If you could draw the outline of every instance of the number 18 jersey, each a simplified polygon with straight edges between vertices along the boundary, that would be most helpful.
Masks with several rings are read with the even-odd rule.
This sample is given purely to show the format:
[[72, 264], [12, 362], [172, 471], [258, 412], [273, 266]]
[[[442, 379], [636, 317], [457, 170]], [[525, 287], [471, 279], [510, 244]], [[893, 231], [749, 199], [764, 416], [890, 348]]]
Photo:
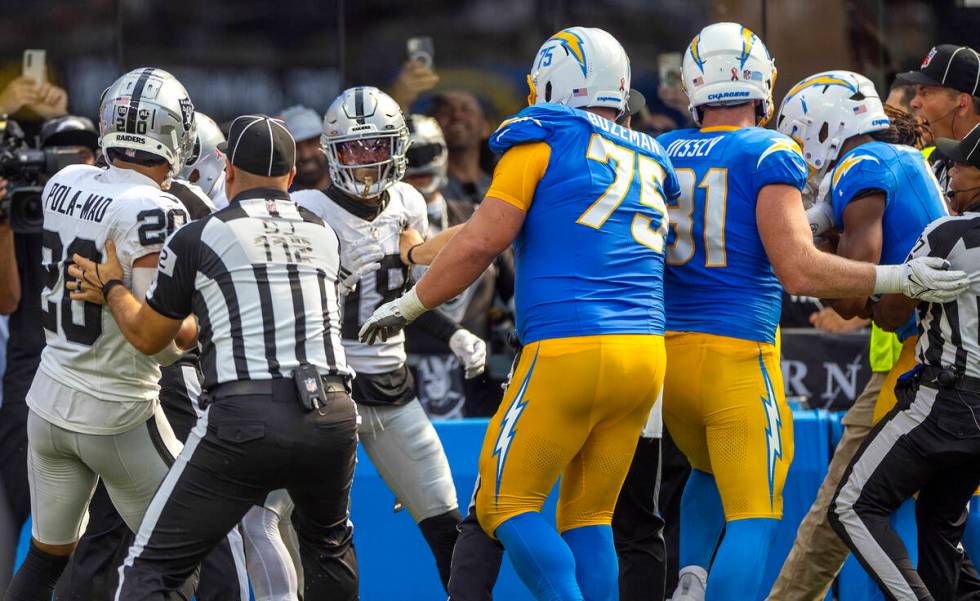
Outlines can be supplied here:
[[154, 181], [132, 170], [110, 167], [106, 169], [83, 165], [64, 168], [48, 181], [42, 193], [44, 216], [42, 259], [47, 278], [41, 297], [42, 321], [46, 336], [46, 345], [41, 356], [40, 369], [44, 374], [63, 385], [104, 401], [153, 401], [158, 397], [160, 372], [158, 362], [137, 350], [127, 342], [107, 308], [91, 303], [71, 300], [65, 286], [73, 253], [101, 263], [106, 242], [113, 239], [124, 274], [123, 283], [131, 289], [132, 263], [138, 259], [160, 251], [168, 234], [188, 220], [185, 209], [173, 196], [161, 190]]
[[785, 135], [765, 128], [711, 128], [678, 130], [661, 135], [658, 140], [666, 149], [677, 175], [681, 190], [680, 198], [669, 204], [670, 226], [665, 274], [667, 331], [696, 332], [755, 341], [774, 343], [781, 307], [781, 286], [772, 268], [759, 234], [756, 219], [756, 203], [760, 190], [767, 185], [784, 184], [802, 190], [808, 175], [808, 169], [797, 144]]
[[424, 197], [409, 184], [400, 181], [387, 190], [380, 205], [373, 207], [347, 197], [336, 189], [329, 190], [332, 196], [317, 190], [301, 190], [291, 194], [293, 201], [317, 215], [335, 231], [340, 241], [340, 268], [349, 272], [352, 268], [350, 261], [352, 251], [368, 240], [375, 240], [385, 254], [380, 263], [380, 269], [368, 273], [359, 280], [353, 291], [342, 296], [342, 316], [341, 335], [348, 363], [358, 374], [383, 374], [400, 369], [406, 363], [405, 336], [403, 331], [370, 345], [360, 342], [358, 336], [361, 326], [379, 306], [398, 297], [409, 283], [409, 272], [399, 256], [399, 235], [405, 228], [413, 228], [424, 238], [428, 237], [428, 220]]

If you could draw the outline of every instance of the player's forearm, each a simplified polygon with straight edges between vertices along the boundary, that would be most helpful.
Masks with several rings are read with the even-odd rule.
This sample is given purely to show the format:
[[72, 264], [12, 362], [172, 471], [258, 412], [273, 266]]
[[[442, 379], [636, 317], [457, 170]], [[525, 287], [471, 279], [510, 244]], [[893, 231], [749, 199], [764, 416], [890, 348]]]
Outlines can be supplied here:
[[416, 286], [416, 293], [425, 307], [432, 309], [458, 296], [484, 272], [500, 251], [478, 238], [473, 240], [468, 236], [456, 236], [442, 250]]
[[882, 296], [879, 302], [874, 304], [873, 311], [873, 319], [876, 325], [887, 331], [895, 331], [907, 322], [912, 315], [919, 301], [895, 294]]
[[0, 227], [0, 315], [8, 315], [17, 310], [21, 297], [20, 281], [16, 261], [14, 242], [14, 235], [11, 229], [6, 227]]
[[459, 231], [462, 227], [462, 224], [458, 224], [440, 232], [435, 236], [413, 247], [411, 251], [411, 263], [418, 265], [430, 265], [438, 254], [452, 239]]
[[153, 355], [163, 350], [172, 339], [158, 336], [147, 327], [141, 313], [145, 305], [139, 302], [133, 294], [123, 286], [115, 286], [108, 293], [107, 304], [114, 319], [125, 338], [138, 350], [147, 355]]
[[850, 298], [833, 300], [829, 302], [830, 306], [844, 319], [852, 319], [857, 317], [866, 318], [871, 317], [872, 311], [872, 306], [868, 297], [861, 297], [859, 298]]
[[876, 274], [874, 265], [850, 260], [820, 252], [811, 243], [797, 251], [795, 260], [776, 272], [788, 294], [833, 299], [838, 299], [870, 296], [874, 290]]
[[189, 349], [197, 344], [198, 330], [198, 325], [194, 316], [188, 316], [181, 324], [180, 328], [174, 339], [174, 341], [179, 349], [184, 350]]

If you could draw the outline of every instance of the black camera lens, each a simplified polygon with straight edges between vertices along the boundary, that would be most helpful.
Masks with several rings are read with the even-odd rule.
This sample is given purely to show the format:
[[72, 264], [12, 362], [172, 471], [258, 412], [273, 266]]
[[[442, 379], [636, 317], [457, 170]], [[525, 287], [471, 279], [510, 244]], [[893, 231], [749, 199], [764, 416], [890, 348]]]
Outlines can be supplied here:
[[41, 196], [42, 188], [35, 186], [25, 186], [12, 190], [9, 194], [9, 200], [8, 217], [12, 231], [16, 233], [27, 234], [40, 233], [43, 228], [44, 216]]

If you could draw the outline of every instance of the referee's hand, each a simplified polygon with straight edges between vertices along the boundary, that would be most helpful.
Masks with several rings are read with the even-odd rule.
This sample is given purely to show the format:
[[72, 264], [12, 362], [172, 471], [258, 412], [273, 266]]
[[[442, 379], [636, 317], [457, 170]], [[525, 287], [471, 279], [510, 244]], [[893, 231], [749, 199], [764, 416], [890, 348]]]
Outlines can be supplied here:
[[105, 299], [102, 291], [105, 284], [113, 280], [123, 280], [123, 270], [116, 254], [115, 246], [113, 240], [107, 240], [104, 249], [104, 263], [97, 263], [76, 253], [72, 258], [73, 263], [68, 267], [68, 274], [72, 279], [66, 281], [65, 285], [72, 300], [78, 300], [100, 304], [105, 304]]

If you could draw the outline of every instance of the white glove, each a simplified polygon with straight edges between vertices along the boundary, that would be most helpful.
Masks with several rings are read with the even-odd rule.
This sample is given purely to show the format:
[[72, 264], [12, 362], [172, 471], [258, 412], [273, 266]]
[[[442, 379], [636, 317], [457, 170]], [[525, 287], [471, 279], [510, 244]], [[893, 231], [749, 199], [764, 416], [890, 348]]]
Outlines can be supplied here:
[[815, 237], [820, 235], [827, 231], [836, 227], [830, 189], [830, 185], [832, 178], [831, 173], [827, 173], [822, 179], [818, 190], [814, 198], [814, 204], [806, 210], [807, 218], [812, 232]]
[[969, 276], [963, 271], [949, 270], [950, 265], [947, 260], [936, 257], [916, 257], [900, 265], [876, 265], [876, 277], [874, 294], [888, 294], [897, 293], [912, 298], [929, 302], [944, 303], [955, 299], [970, 283]]
[[342, 288], [341, 293], [348, 294], [352, 292], [361, 278], [367, 274], [380, 269], [380, 261], [384, 256], [384, 252], [379, 244], [372, 239], [365, 239], [353, 245], [351, 250], [344, 257], [340, 274], [341, 279], [340, 284]]
[[467, 330], [461, 328], [452, 335], [449, 341], [449, 346], [454, 355], [463, 363], [466, 379], [473, 379], [484, 372], [487, 354], [485, 342], [481, 339]]
[[419, 300], [414, 287], [400, 297], [382, 305], [375, 310], [362, 327], [359, 333], [359, 340], [363, 343], [372, 344], [379, 336], [383, 342], [393, 335], [420, 316], [428, 310]]

